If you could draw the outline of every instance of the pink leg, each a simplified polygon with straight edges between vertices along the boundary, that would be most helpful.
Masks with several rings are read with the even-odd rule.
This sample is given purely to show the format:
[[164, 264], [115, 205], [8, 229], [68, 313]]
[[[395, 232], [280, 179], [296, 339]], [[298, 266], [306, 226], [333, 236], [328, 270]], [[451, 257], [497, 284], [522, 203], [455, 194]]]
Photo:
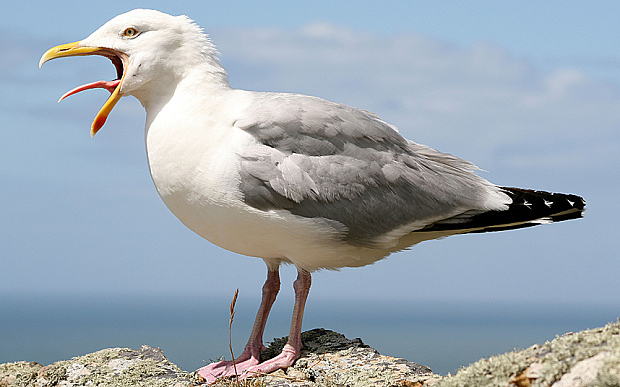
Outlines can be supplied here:
[[284, 347], [281, 354], [269, 360], [246, 369], [242, 376], [244, 378], [253, 376], [259, 373], [269, 373], [279, 369], [290, 367], [299, 358], [302, 346], [301, 339], [301, 332], [303, 316], [305, 305], [311, 284], [311, 274], [307, 271], [302, 269], [298, 269], [298, 276], [293, 286], [295, 291], [295, 302], [288, 342]]
[[197, 372], [210, 383], [213, 383], [217, 378], [234, 375], [236, 367], [238, 375], [248, 368], [258, 364], [260, 360], [260, 354], [264, 350], [263, 341], [263, 333], [270, 310], [275, 300], [280, 288], [280, 281], [278, 268], [274, 270], [268, 270], [267, 279], [262, 289], [262, 299], [249, 340], [245, 347], [243, 352], [235, 361], [235, 367], [232, 361], [222, 361], [211, 364], [201, 368]]

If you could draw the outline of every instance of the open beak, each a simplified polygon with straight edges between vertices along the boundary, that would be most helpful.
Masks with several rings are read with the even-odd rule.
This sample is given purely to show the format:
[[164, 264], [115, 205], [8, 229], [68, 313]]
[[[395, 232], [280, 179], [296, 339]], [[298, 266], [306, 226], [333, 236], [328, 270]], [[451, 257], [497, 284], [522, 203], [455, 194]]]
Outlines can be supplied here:
[[44, 53], [39, 62], [39, 68], [44, 63], [52, 59], [71, 56], [97, 55], [101, 55], [110, 59], [115, 66], [117, 71], [117, 79], [110, 81], [100, 81], [87, 84], [76, 88], [66, 93], [60, 98], [59, 102], [68, 96], [84, 90], [96, 88], [104, 88], [110, 91], [111, 95], [100, 110], [94, 120], [91, 127], [91, 137], [95, 135], [104, 124], [110, 112], [123, 95], [120, 91], [124, 76], [124, 67], [127, 60], [127, 55], [110, 49], [98, 47], [80, 46], [80, 42], [74, 42], [57, 46], [50, 49]]

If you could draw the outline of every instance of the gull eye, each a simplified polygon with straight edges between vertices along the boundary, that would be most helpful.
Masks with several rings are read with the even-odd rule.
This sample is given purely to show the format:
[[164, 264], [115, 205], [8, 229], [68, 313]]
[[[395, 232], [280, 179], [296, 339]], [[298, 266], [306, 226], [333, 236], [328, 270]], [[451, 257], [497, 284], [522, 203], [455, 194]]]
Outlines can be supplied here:
[[123, 36], [131, 38], [132, 37], [134, 37], [138, 35], [138, 31], [134, 28], [133, 27], [129, 27], [123, 31]]

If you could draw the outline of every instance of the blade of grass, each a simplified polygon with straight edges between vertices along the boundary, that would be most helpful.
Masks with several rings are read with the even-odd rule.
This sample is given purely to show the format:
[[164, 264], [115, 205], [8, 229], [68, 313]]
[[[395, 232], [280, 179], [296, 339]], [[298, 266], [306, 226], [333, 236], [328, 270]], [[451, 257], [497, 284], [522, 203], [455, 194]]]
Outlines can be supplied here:
[[235, 313], [235, 306], [238, 295], [239, 289], [236, 289], [233, 299], [230, 306], [229, 332], [229, 347], [232, 359], [233, 367], [235, 374], [236, 385], [239, 386], [239, 380], [235, 360], [232, 344], [232, 325]]

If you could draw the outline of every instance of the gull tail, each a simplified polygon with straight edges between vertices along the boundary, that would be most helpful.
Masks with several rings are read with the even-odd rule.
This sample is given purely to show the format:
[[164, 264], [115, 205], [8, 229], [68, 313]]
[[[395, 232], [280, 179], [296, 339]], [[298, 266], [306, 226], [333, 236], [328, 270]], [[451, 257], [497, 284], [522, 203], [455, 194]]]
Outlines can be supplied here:
[[553, 193], [508, 187], [500, 187], [503, 192], [510, 196], [512, 202], [506, 210], [500, 211], [474, 212], [462, 214], [458, 216], [437, 222], [419, 231], [453, 231], [457, 233], [478, 233], [516, 229], [549, 223], [581, 218], [585, 210], [585, 200], [579, 196], [570, 194]]

